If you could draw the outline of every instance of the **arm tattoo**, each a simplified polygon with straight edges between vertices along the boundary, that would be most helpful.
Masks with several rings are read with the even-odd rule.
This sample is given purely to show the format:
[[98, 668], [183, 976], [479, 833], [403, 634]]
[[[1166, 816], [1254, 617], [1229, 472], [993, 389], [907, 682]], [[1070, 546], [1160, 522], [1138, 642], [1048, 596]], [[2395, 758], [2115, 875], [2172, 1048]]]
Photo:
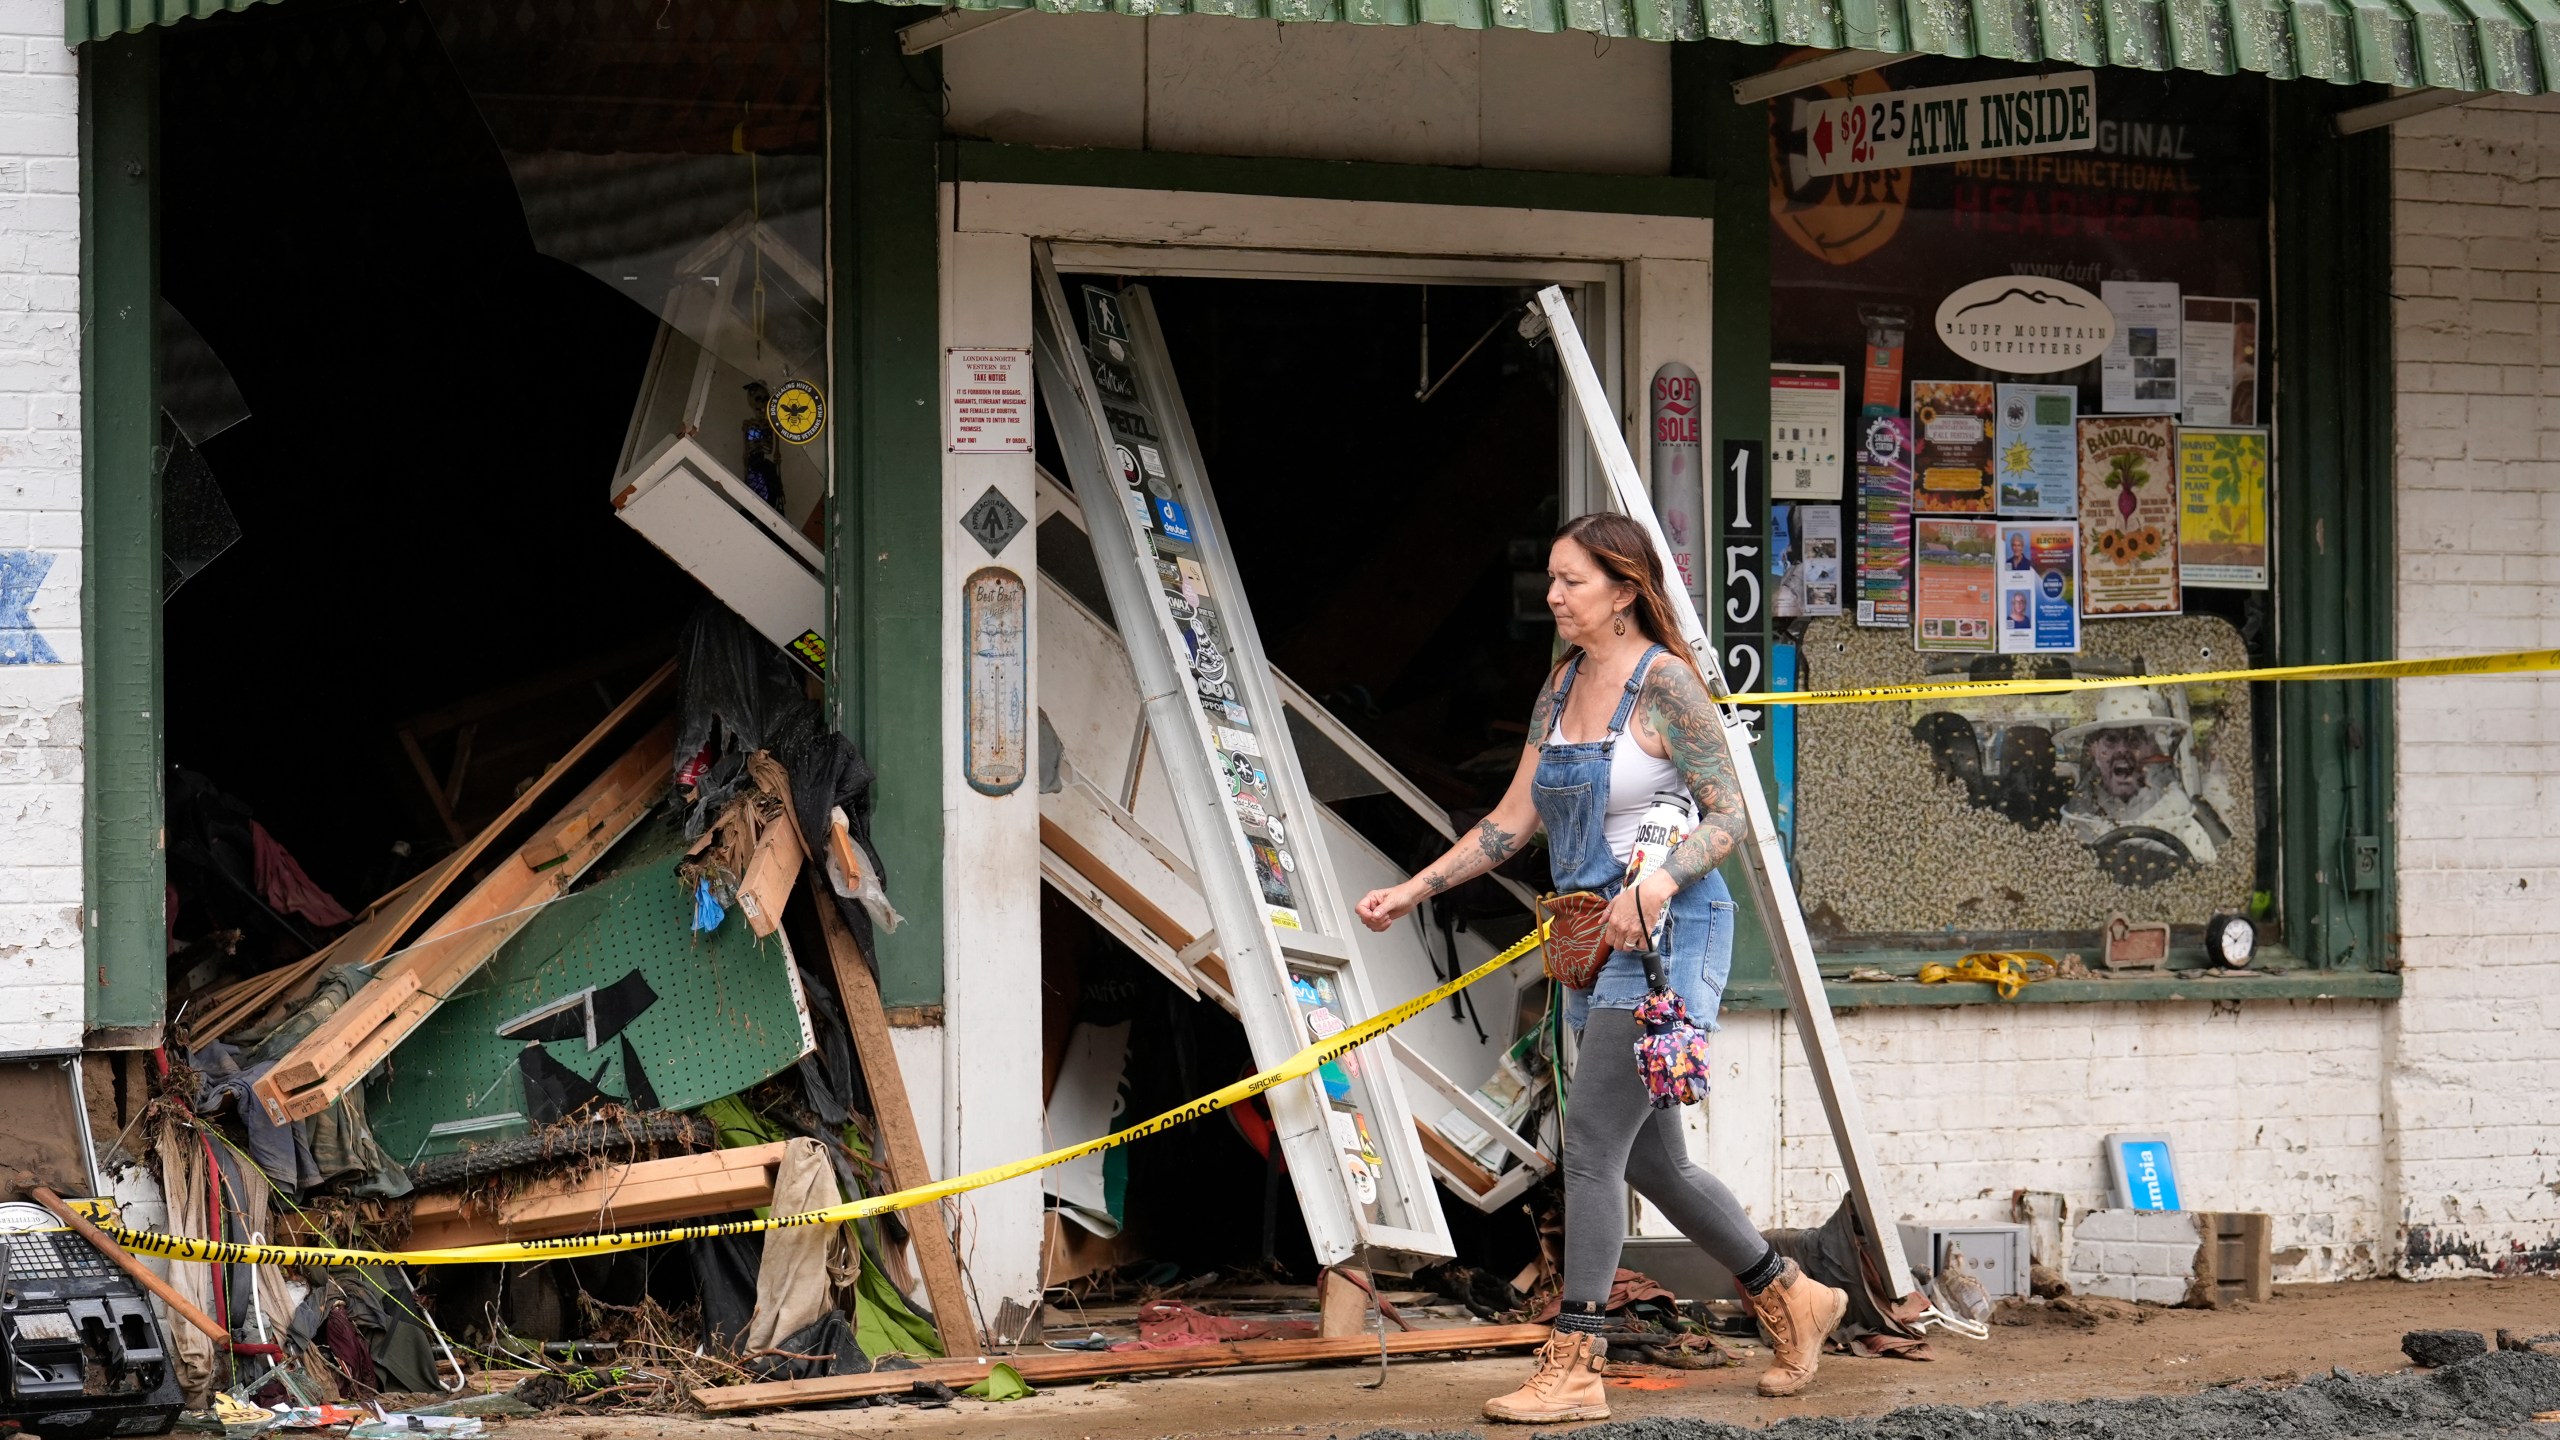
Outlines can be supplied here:
[[1519, 850], [1522, 840], [1513, 832], [1502, 828], [1489, 818], [1476, 826], [1472, 834], [1475, 844], [1472, 852], [1462, 843], [1423, 874], [1422, 879], [1428, 891], [1436, 895], [1451, 887], [1491, 871]]
[[1709, 872], [1732, 853], [1744, 833], [1746, 821], [1738, 779], [1717, 708], [1696, 672], [1673, 657], [1653, 664], [1644, 684], [1642, 703], [1647, 724], [1665, 741], [1669, 759], [1687, 782], [1700, 808], [1699, 822], [1665, 862], [1665, 869], [1682, 888]]
[[1528, 733], [1528, 743], [1533, 746], [1543, 744], [1549, 729], [1555, 718], [1555, 687], [1557, 676], [1552, 674], [1546, 684], [1542, 685], [1534, 705]]

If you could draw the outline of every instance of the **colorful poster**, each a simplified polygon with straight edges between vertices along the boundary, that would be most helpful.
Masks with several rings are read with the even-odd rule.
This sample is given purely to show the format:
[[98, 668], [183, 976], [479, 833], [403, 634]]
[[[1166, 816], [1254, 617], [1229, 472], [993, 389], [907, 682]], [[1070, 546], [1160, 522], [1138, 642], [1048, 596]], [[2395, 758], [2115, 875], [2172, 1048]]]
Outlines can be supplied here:
[[2002, 653], [2071, 654], [2080, 650], [2080, 626], [2077, 605], [2077, 526], [2068, 522], [2003, 523], [2000, 530], [1998, 650]]
[[2077, 512], [2076, 388], [2068, 385], [2003, 384], [1996, 386], [1997, 406], [1994, 449], [1999, 462], [1997, 506], [2002, 515], [2068, 520]]
[[1998, 521], [1920, 517], [1913, 519], [1914, 581], [1914, 649], [1925, 652], [1989, 653], [1995, 649], [1994, 631]]
[[2177, 433], [2181, 583], [2190, 587], [2259, 590], [2269, 589], [2267, 476], [2268, 435], [2265, 430], [2181, 426]]
[[2078, 420], [2080, 517], [2083, 543], [2081, 613], [2088, 618], [2180, 613], [2178, 498], [2172, 421], [2165, 416], [2096, 416]]
[[1837, 500], [1842, 496], [1845, 443], [1845, 370], [1837, 365], [1772, 365], [1770, 373], [1770, 485], [1772, 500]]
[[1803, 614], [1808, 617], [1835, 617], [1843, 614], [1843, 519], [1840, 505], [1806, 505], [1797, 507], [1798, 536], [1803, 580]]
[[1913, 507], [1919, 513], [1991, 514], [1994, 510], [1994, 434], [1995, 386], [1988, 382], [1914, 381], [1911, 386], [1911, 435], [1915, 449]]
[[2179, 288], [2175, 282], [2107, 281], [2101, 282], [2101, 294], [2115, 321], [2115, 334], [2102, 360], [2102, 403], [2107, 412], [2133, 414], [2175, 414], [2179, 411], [2181, 342]]
[[1910, 624], [1912, 592], [1911, 505], [1912, 474], [1910, 466], [1907, 421], [1897, 415], [1881, 415], [1863, 422], [1857, 460], [1858, 487], [1858, 558], [1855, 621], [1860, 626], [1902, 629]]
[[2247, 428], [2257, 425], [2259, 301], [2188, 295], [2182, 301], [2181, 360], [2181, 421], [2187, 425]]

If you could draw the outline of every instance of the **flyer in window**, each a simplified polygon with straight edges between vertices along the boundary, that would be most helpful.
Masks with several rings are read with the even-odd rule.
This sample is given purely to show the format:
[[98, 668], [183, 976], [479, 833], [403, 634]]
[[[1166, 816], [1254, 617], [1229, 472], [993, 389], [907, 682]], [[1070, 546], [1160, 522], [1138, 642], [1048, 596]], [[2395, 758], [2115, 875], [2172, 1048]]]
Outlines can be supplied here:
[[1770, 488], [1774, 500], [1837, 500], [1842, 496], [1845, 443], [1845, 369], [1841, 365], [1772, 365], [1770, 372]]
[[2102, 402], [2106, 412], [2129, 414], [2177, 414], [2180, 408], [2180, 361], [2182, 352], [2179, 286], [2173, 282], [2107, 281], [2101, 282], [2101, 295], [2117, 326], [2102, 361]]
[[1844, 614], [1842, 508], [1835, 505], [1805, 505], [1797, 507], [1798, 537], [1803, 578], [1803, 615], [1810, 617], [1835, 617]]
[[1907, 421], [1897, 415], [1881, 415], [1862, 422], [1857, 456], [1858, 494], [1858, 553], [1855, 621], [1859, 626], [1904, 629], [1911, 621], [1911, 479]]
[[1999, 604], [1998, 649], [2001, 653], [2070, 654], [2080, 650], [2080, 626], [2077, 605], [2077, 526], [2069, 522], [2014, 522], [2001, 525], [1998, 576]]
[[2087, 618], [2180, 614], [2179, 508], [2172, 421], [2165, 416], [2098, 416], [2079, 419], [2081, 564], [2081, 613]]
[[1915, 449], [1913, 510], [1922, 513], [1991, 514], [1994, 510], [1994, 434], [1995, 386], [1989, 382], [1953, 381], [1914, 381], [1911, 386], [1911, 431]]
[[1998, 521], [1917, 516], [1913, 521], [1914, 577], [1914, 649], [1924, 652], [1990, 653], [1995, 649], [1994, 631]]
[[1996, 387], [1995, 453], [1998, 457], [1998, 509], [2002, 515], [2060, 519], [2072, 518], [2077, 511], [2076, 386], [2002, 383]]
[[2188, 425], [2247, 428], [2257, 425], [2259, 302], [2252, 299], [2187, 296], [2182, 300], [2181, 377], [2181, 420]]
[[2181, 426], [2177, 433], [2181, 583], [2190, 587], [2259, 590], [2269, 589], [2267, 475], [2268, 435], [2265, 430]]

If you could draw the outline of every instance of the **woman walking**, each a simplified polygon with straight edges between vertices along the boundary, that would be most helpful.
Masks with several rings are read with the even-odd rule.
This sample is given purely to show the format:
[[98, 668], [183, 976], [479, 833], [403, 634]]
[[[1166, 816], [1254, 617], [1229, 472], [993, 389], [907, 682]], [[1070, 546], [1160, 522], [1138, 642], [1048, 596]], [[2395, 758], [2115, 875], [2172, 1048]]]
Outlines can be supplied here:
[[[1757, 1389], [1766, 1396], [1794, 1395], [1813, 1379], [1822, 1343], [1844, 1314], [1847, 1295], [1812, 1280], [1768, 1245], [1727, 1188], [1689, 1159], [1675, 1110], [1655, 1110], [1635, 1060], [1636, 1008], [1649, 992], [1642, 953], [1654, 931], [1670, 985], [1699, 1024], [1712, 1028], [1730, 965], [1735, 906], [1716, 868], [1733, 850], [1745, 826], [1736, 773], [1713, 699], [1677, 634], [1657, 557], [1642, 527], [1618, 514], [1587, 514], [1564, 525], [1551, 546], [1547, 600], [1568, 653], [1537, 698], [1521, 763], [1501, 803], [1465, 838], [1413, 880], [1366, 895], [1357, 908], [1365, 924], [1382, 931], [1425, 898], [1495, 868], [1543, 826], [1556, 892], [1593, 891], [1608, 901], [1604, 942], [1611, 951], [1587, 989], [1565, 989], [1566, 1017], [1582, 1034], [1565, 1133], [1564, 1304], [1528, 1384], [1485, 1405], [1490, 1419], [1529, 1423], [1604, 1419], [1605, 1305], [1621, 1255], [1628, 1183], [1741, 1283], [1776, 1352]], [[1686, 837], [1634, 887], [1623, 884], [1640, 821], [1658, 797], [1685, 797], [1696, 815]]]

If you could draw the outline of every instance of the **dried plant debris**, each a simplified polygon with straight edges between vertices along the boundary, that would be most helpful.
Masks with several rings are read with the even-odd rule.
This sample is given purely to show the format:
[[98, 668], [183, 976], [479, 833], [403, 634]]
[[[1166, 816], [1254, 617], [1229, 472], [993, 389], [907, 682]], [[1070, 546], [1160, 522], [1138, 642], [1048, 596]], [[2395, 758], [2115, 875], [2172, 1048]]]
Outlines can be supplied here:
[[[2560, 1356], [2501, 1350], [2434, 1371], [2363, 1377], [2339, 1371], [2290, 1387], [2226, 1387], [2186, 1395], [1975, 1407], [1946, 1405], [1916, 1406], [1873, 1417], [1795, 1418], [1760, 1429], [1689, 1419], [1664, 1418], [1610, 1423], [1574, 1431], [1579, 1440], [2063, 1440], [2266, 1440], [2432, 1440], [2451, 1432], [2481, 1440], [2546, 1440], [2552, 1431], [2533, 1417], [2560, 1408]], [[1406, 1432], [1381, 1430], [1360, 1440], [1429, 1440]]]

